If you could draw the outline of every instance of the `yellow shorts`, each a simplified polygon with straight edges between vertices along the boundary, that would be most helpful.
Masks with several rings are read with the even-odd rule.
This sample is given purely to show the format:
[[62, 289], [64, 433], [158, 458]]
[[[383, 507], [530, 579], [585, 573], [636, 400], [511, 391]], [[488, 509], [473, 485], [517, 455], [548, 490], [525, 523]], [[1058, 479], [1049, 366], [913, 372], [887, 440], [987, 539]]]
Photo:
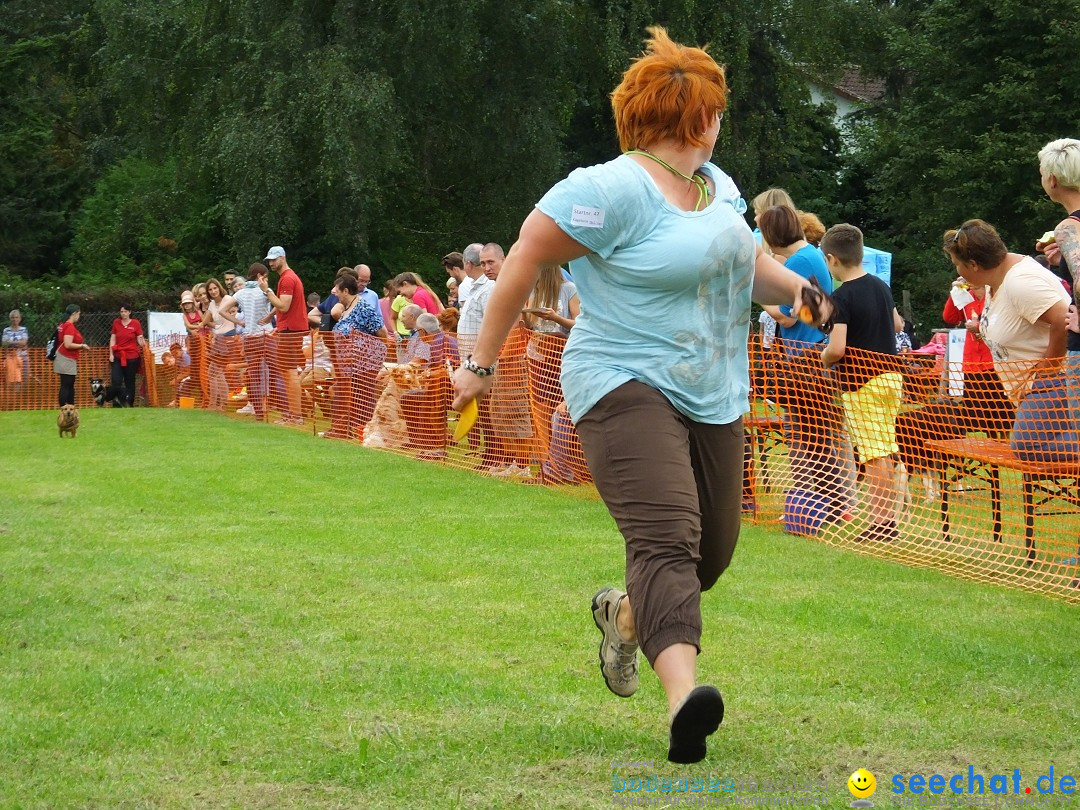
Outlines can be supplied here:
[[857, 391], [841, 393], [841, 398], [851, 440], [856, 446], [859, 461], [863, 463], [898, 453], [895, 427], [901, 404], [903, 379], [899, 372], [888, 372], [872, 378]]

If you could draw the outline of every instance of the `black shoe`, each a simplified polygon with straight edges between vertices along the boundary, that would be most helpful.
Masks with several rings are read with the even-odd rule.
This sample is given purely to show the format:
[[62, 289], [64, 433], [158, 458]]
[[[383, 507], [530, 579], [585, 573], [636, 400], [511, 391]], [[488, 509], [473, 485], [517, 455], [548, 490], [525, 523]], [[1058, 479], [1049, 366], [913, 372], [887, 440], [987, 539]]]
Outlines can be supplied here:
[[671, 721], [668, 760], [674, 763], [685, 764], [700, 762], [706, 755], [706, 738], [717, 730], [723, 719], [724, 713], [724, 703], [720, 692], [714, 686], [702, 685], [692, 690], [677, 709]]

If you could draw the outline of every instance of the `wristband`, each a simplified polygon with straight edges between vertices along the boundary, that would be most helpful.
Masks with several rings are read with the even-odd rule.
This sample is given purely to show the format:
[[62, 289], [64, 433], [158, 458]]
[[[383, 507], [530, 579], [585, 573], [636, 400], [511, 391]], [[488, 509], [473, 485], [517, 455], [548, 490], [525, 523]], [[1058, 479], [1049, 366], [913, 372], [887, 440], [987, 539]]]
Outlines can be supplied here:
[[487, 368], [479, 365], [471, 359], [471, 354], [462, 361], [462, 367], [480, 377], [485, 377], [493, 375], [496, 371], [497, 361]]

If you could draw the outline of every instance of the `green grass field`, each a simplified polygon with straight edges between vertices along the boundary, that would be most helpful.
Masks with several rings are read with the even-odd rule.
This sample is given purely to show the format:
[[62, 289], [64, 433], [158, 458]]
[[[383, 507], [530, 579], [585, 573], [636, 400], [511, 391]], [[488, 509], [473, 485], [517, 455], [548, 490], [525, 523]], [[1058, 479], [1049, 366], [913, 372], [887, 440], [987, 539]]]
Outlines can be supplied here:
[[[602, 503], [538, 487], [522, 486], [200, 411], [85, 410], [78, 439], [57, 439], [53, 412], [0, 413], [0, 808], [590, 808], [648, 794], [612, 794], [614, 776], [826, 780], [815, 806], [847, 807], [847, 775], [863, 766], [878, 776], [877, 807], [890, 805], [892, 774], [1022, 773], [1024, 787], [1044, 773], [1080, 775], [1077, 607], [1047, 598], [971, 583], [791, 537], [765, 527], [746, 527], [733, 567], [703, 600], [705, 623], [700, 676], [723, 690], [729, 713], [701, 765], [680, 768], [664, 762], [667, 728], [663, 691], [645, 666], [639, 693], [627, 701], [608, 694], [599, 676], [589, 600], [598, 587], [622, 582], [622, 543]], [[785, 795], [749, 789], [723, 796]]]

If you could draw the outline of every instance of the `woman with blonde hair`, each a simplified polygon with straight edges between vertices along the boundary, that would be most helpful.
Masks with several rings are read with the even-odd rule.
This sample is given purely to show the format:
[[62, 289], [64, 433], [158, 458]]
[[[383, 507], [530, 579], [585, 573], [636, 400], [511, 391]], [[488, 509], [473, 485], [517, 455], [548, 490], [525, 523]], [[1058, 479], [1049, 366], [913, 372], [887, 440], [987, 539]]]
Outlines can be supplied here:
[[199, 282], [192, 286], [192, 292], [195, 298], [196, 306], [197, 310], [204, 315], [207, 311], [210, 299], [207, 293], [207, 285], [203, 282]]
[[402, 318], [402, 312], [408, 305], [415, 304], [425, 311], [437, 316], [443, 309], [441, 302], [427, 284], [415, 273], [408, 272], [399, 274], [391, 282], [396, 293], [392, 300], [390, 308], [390, 313], [393, 323], [392, 335], [399, 339], [406, 339], [411, 336], [412, 330], [406, 326]]
[[549, 265], [541, 269], [535, 288], [524, 311], [526, 324], [535, 331], [550, 334], [568, 335], [575, 322], [580, 309], [576, 285], [564, 278], [561, 265]]
[[205, 284], [208, 305], [203, 319], [204, 325], [211, 330], [208, 372], [210, 393], [209, 409], [225, 410], [229, 388], [225, 373], [225, 367], [229, 359], [229, 345], [226, 340], [236, 335], [237, 305], [235, 299], [226, 293], [224, 286], [216, 278], [210, 278]]
[[1080, 322], [1075, 301], [1080, 301], [1080, 139], [1057, 139], [1045, 145], [1038, 153], [1041, 184], [1048, 197], [1063, 208], [1067, 215], [1055, 226], [1052, 239], [1036, 241], [1036, 250], [1044, 254], [1049, 265], [1065, 271], [1072, 284], [1074, 302], [1068, 310], [1065, 372], [1068, 379], [1070, 410], [1074, 415], [1080, 413]]
[[399, 294], [420, 306], [426, 311], [437, 316], [444, 308], [438, 294], [416, 273], [406, 272], [398, 275], [395, 279]]
[[[818, 216], [811, 212], [799, 210], [786, 190], [779, 188], [770, 188], [756, 196], [752, 203], [755, 224], [760, 227], [760, 220], [763, 213], [770, 208], [778, 206], [786, 206], [795, 211], [805, 240], [810, 244], [816, 247], [827, 230]], [[770, 249], [766, 239], [766, 250]]]
[[818, 319], [831, 315], [807, 282], [758, 250], [743, 215], [747, 207], [732, 179], [710, 161], [728, 102], [724, 71], [705, 50], [674, 43], [663, 28], [650, 28], [646, 52], [629, 67], [611, 98], [623, 155], [605, 164], [578, 169], [546, 193], [524, 222], [489, 301], [474, 350], [455, 375], [455, 410], [490, 391], [498, 353], [545, 267], [569, 262], [582, 306], [563, 353], [561, 383], [595, 483], [625, 539], [627, 593], [609, 586], [592, 597], [591, 616], [601, 633], [600, 670], [608, 688], [620, 697], [631, 697], [638, 685], [637, 653], [639, 644], [666, 692], [670, 720], [668, 759], [687, 764], [706, 756], [706, 740], [723, 721], [724, 703], [716, 687], [696, 684], [702, 625], [700, 599], [730, 563], [739, 533], [743, 459], [743, 421], [749, 394], [747, 343], [751, 303], [808, 305]]
[[756, 225], [760, 225], [760, 216], [769, 208], [782, 205], [797, 210], [795, 205], [789, 193], [785, 190], [781, 188], [770, 188], [755, 196], [752, 202], [752, 207], [754, 211], [754, 220]]
[[541, 459], [547, 457], [550, 449], [552, 417], [555, 409], [564, 399], [560, 383], [562, 349], [580, 311], [580, 306], [576, 286], [564, 278], [561, 265], [547, 265], [541, 269], [536, 285], [524, 313], [526, 324], [533, 332], [526, 349], [527, 367], [533, 426]]

